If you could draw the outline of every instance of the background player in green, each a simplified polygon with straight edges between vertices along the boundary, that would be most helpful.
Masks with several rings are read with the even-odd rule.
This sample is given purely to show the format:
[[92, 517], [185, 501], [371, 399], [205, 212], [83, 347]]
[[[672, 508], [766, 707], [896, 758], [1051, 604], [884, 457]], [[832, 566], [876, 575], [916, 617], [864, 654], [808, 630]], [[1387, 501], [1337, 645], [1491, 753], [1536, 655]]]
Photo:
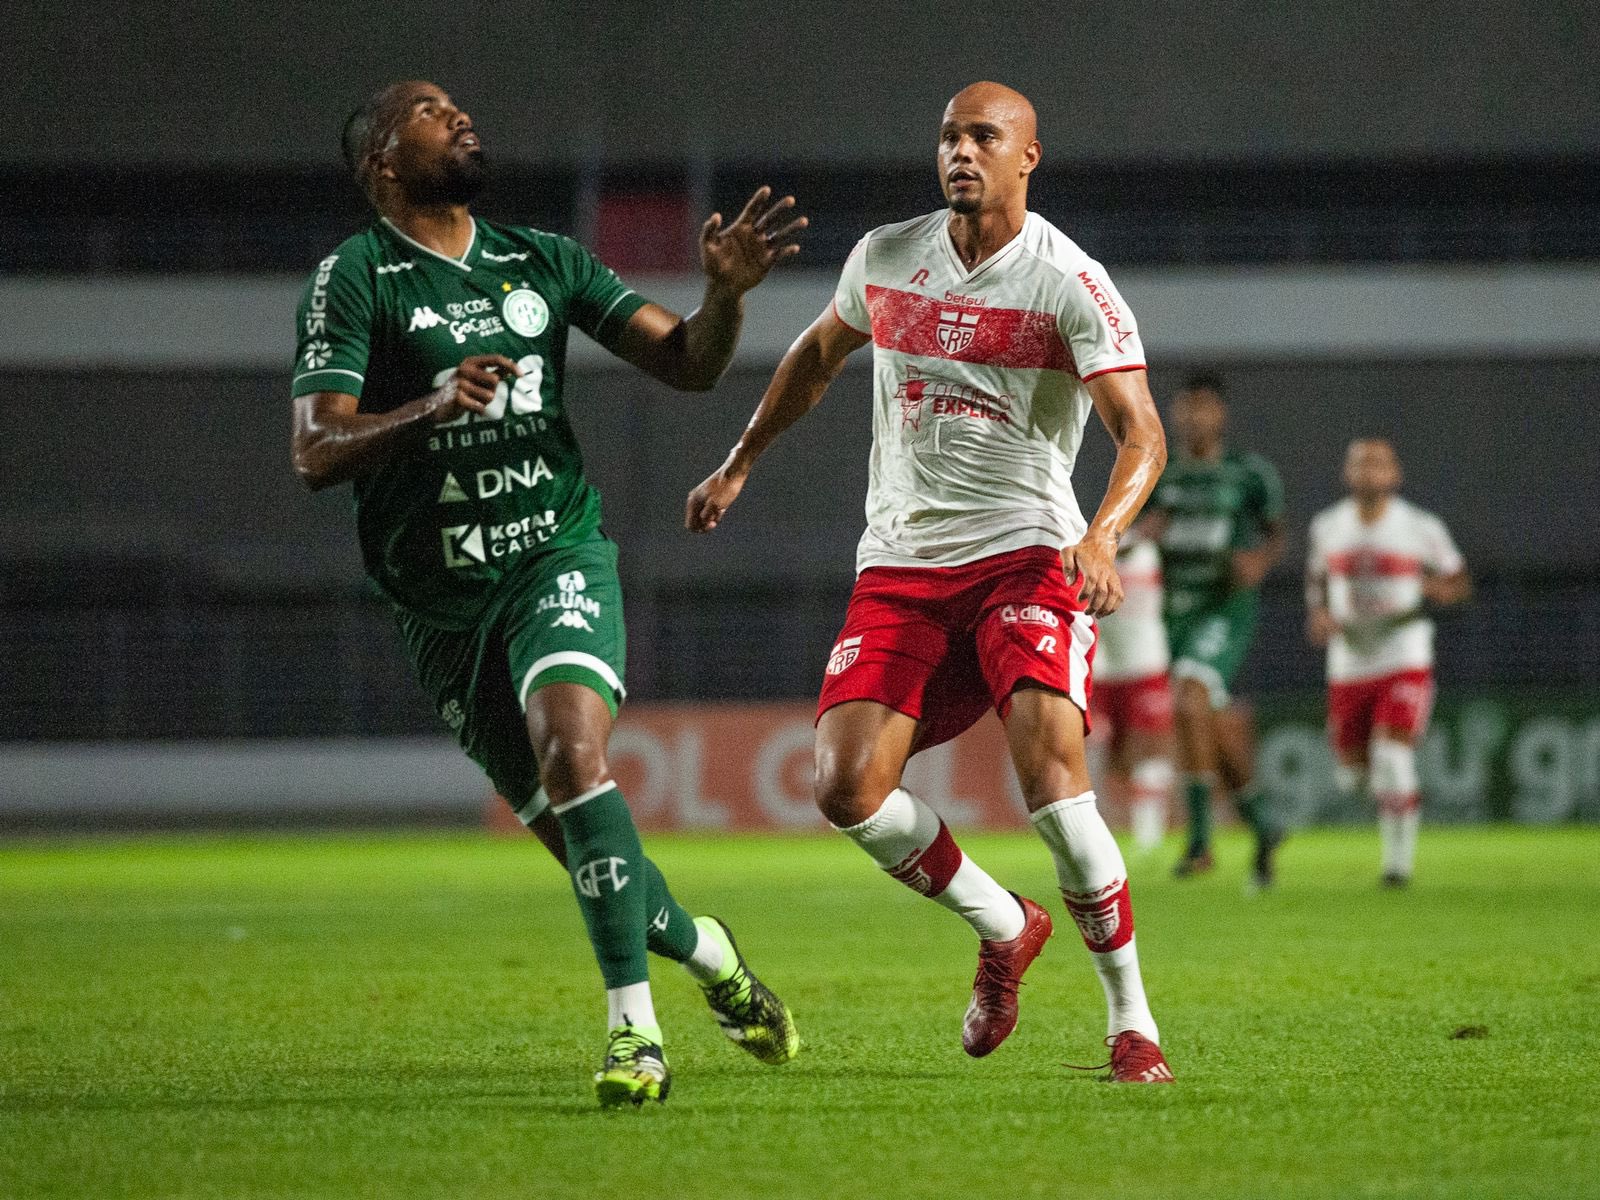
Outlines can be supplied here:
[[567, 334], [574, 325], [625, 360], [675, 388], [709, 390], [731, 360], [742, 319], [742, 296], [792, 253], [805, 221], [763, 187], [729, 226], [715, 213], [700, 230], [706, 299], [688, 319], [646, 302], [570, 238], [475, 220], [467, 207], [485, 182], [484, 151], [470, 118], [436, 85], [411, 80], [382, 89], [346, 121], [343, 152], [380, 217], [320, 262], [299, 309], [292, 451], [297, 472], [314, 488], [351, 480], [366, 572], [392, 604], [416, 674], [462, 745], [555, 855], [567, 865], [608, 992], [608, 1051], [595, 1085], [603, 1105], [666, 1099], [670, 1079], [648, 981], [647, 948], [685, 963], [729, 1037], [769, 1064], [793, 1058], [799, 1043], [786, 1007], [750, 973], [721, 922], [683, 911], [642, 849], [626, 803], [610, 776], [605, 747], [624, 691], [624, 638], [616, 547], [600, 533], [600, 498], [587, 480], [562, 400]]
[[1173, 401], [1173, 421], [1181, 447], [1152, 494], [1146, 528], [1160, 545], [1165, 588], [1164, 613], [1171, 649], [1179, 754], [1190, 824], [1187, 850], [1175, 869], [1180, 877], [1211, 869], [1211, 806], [1214, 789], [1226, 783], [1255, 837], [1253, 882], [1264, 887], [1273, 881], [1273, 855], [1282, 835], [1253, 784], [1253, 752], [1248, 721], [1230, 710], [1230, 687], [1255, 635], [1259, 585], [1284, 552], [1283, 491], [1277, 472], [1261, 455], [1227, 449], [1222, 442], [1227, 415], [1223, 381], [1212, 374], [1190, 376]]

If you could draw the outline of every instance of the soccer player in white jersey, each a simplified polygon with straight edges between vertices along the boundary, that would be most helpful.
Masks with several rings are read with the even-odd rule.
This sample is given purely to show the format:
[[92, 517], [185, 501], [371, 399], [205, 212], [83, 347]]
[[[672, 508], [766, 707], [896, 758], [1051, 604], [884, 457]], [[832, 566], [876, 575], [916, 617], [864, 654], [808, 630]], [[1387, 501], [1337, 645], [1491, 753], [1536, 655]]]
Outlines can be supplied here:
[[1098, 739], [1104, 731], [1106, 766], [1120, 780], [1129, 798], [1131, 828], [1135, 845], [1145, 853], [1157, 847], [1165, 834], [1167, 808], [1174, 784], [1174, 705], [1169, 673], [1170, 651], [1162, 613], [1162, 582], [1160, 553], [1153, 542], [1131, 530], [1124, 540], [1115, 563], [1124, 588], [1123, 605], [1100, 620], [1093, 668], [1094, 684], [1091, 707]]
[[[833, 302], [788, 350], [743, 436], [721, 467], [690, 494], [685, 520], [692, 530], [714, 529], [737, 497], [761, 452], [820, 400], [852, 351], [873, 344], [874, 412], [866, 529], [858, 550], [858, 577], [842, 632], [826, 665], [816, 732], [816, 794], [822, 813], [891, 876], [965, 918], [980, 939], [979, 966], [961, 1040], [973, 1057], [992, 1052], [1015, 1028], [1019, 979], [1052, 932], [1045, 910], [1003, 888], [960, 850], [939, 816], [900, 784], [910, 754], [956, 736], [993, 706], [1001, 716], [1031, 818], [1054, 860], [1062, 894], [1085, 939], [1107, 994], [1113, 1080], [1162, 1083], [1171, 1079], [1141, 982], [1124, 861], [1096, 806], [1083, 753], [1096, 616], [1115, 610], [1123, 593], [1114, 564], [1118, 539], [1136, 517], [1166, 462], [1165, 442], [1133, 317], [1099, 264], [1027, 206], [1027, 181], [1041, 157], [1032, 105], [998, 83], [978, 83], [951, 99], [940, 126], [937, 159], [948, 209], [870, 232], [849, 255]], [[1073, 496], [1071, 472], [1090, 407], [1096, 409], [1118, 447], [1105, 499], [1087, 525]]]
[[1415, 748], [1426, 728], [1433, 700], [1434, 625], [1424, 605], [1447, 606], [1466, 600], [1472, 590], [1463, 559], [1441, 519], [1398, 496], [1402, 470], [1392, 445], [1383, 439], [1360, 439], [1349, 445], [1343, 469], [1350, 496], [1317, 515], [1311, 523], [1307, 580], [1308, 636], [1314, 644], [1326, 646], [1329, 687], [1329, 736], [1336, 754], [1341, 787], [1353, 791], [1366, 783], [1377, 805], [1382, 847], [1382, 885], [1404, 888], [1412, 875], [1420, 812]]

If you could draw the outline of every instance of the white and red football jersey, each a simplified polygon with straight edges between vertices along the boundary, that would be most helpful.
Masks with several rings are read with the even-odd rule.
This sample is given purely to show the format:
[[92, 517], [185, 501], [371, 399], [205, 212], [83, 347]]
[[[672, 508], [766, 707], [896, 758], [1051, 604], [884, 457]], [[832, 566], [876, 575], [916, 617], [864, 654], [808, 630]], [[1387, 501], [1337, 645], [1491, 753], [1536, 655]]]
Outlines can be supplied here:
[[1162, 578], [1159, 552], [1154, 542], [1130, 533], [1117, 557], [1116, 565], [1124, 590], [1124, 601], [1114, 613], [1099, 619], [1093, 676], [1096, 683], [1113, 683], [1143, 679], [1167, 673], [1170, 665], [1170, 651], [1162, 615]]
[[1311, 522], [1308, 569], [1308, 602], [1321, 604], [1324, 587], [1329, 611], [1341, 629], [1330, 641], [1327, 653], [1327, 676], [1332, 683], [1369, 679], [1403, 671], [1432, 668], [1435, 624], [1424, 613], [1422, 583], [1425, 574], [1451, 575], [1463, 569], [1463, 558], [1441, 519], [1394, 495], [1376, 522], [1364, 524], [1355, 501], [1348, 498], [1319, 513]]
[[1087, 528], [1071, 487], [1071, 472], [1092, 402], [1083, 381], [1100, 374], [1146, 366], [1133, 316], [1098, 263], [1042, 217], [1030, 212], [1016, 238], [970, 272], [961, 263], [947, 230], [949, 211], [874, 230], [860, 241], [844, 267], [833, 304], [838, 319], [874, 340], [874, 404], [866, 531], [859, 544], [857, 566], [952, 566], [1029, 546], [1061, 547], [1076, 542]]

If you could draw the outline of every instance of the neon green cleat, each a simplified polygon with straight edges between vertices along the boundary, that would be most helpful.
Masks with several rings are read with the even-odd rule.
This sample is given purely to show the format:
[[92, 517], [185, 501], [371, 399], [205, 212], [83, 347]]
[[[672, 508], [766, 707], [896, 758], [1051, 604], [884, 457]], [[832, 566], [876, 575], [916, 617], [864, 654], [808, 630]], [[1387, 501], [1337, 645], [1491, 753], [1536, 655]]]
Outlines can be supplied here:
[[800, 1040], [790, 1011], [781, 999], [753, 975], [739, 951], [728, 927], [719, 918], [703, 916], [695, 918], [695, 925], [706, 934], [722, 943], [724, 950], [724, 967], [717, 980], [701, 985], [714, 1017], [729, 1039], [764, 1063], [778, 1066], [795, 1058], [800, 1050]]
[[670, 1090], [671, 1077], [660, 1041], [659, 1030], [621, 1026], [610, 1030], [607, 1056], [603, 1069], [595, 1074], [596, 1095], [602, 1108], [618, 1108], [629, 1104], [640, 1108], [646, 1101], [665, 1102]]

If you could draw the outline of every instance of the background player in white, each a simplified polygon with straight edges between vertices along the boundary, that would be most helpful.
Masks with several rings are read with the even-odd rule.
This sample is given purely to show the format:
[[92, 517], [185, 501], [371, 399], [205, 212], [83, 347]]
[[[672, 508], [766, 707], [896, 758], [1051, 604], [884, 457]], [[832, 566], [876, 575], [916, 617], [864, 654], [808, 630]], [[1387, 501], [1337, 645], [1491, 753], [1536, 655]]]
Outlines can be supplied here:
[[1326, 645], [1329, 688], [1329, 734], [1337, 757], [1341, 787], [1355, 791], [1366, 781], [1377, 805], [1382, 847], [1382, 883], [1403, 888], [1411, 878], [1421, 806], [1414, 749], [1425, 731], [1433, 702], [1434, 623], [1427, 617], [1424, 605], [1448, 606], [1464, 601], [1472, 590], [1464, 562], [1442, 520], [1398, 496], [1402, 469], [1391, 444], [1379, 438], [1352, 441], [1343, 468], [1350, 496], [1317, 515], [1311, 524], [1307, 581], [1308, 635], [1313, 644]]
[[1131, 530], [1124, 538], [1115, 563], [1125, 591], [1122, 606], [1099, 621], [1094, 663], [1091, 711], [1096, 725], [1089, 749], [1103, 751], [1105, 768], [1127, 797], [1134, 844], [1146, 853], [1156, 848], [1164, 837], [1168, 805], [1174, 784], [1174, 710], [1169, 671], [1170, 651], [1162, 614], [1162, 583], [1160, 555], [1154, 543]]
[[[966, 918], [980, 939], [979, 969], [963, 1028], [963, 1048], [976, 1057], [993, 1051], [1015, 1027], [1017, 983], [1052, 931], [1044, 909], [1005, 890], [961, 852], [937, 814], [899, 785], [910, 754], [955, 736], [993, 706], [1003, 720], [1026, 804], [1054, 859], [1062, 894], [1088, 945], [1107, 995], [1113, 1079], [1130, 1082], [1170, 1081], [1140, 977], [1123, 859], [1095, 804], [1083, 751], [1095, 616], [1115, 610], [1123, 595], [1114, 562], [1118, 539], [1138, 513], [1165, 464], [1165, 444], [1133, 318], [1098, 264], [1041, 217], [1026, 210], [1027, 182], [1041, 155], [1032, 105], [1009, 87], [980, 82], [950, 100], [939, 131], [938, 166], [948, 209], [869, 233], [849, 256], [833, 303], [787, 352], [744, 435], [722, 466], [690, 494], [685, 519], [692, 530], [714, 529], [737, 497], [757, 459], [787, 427], [818, 403], [852, 351], [874, 343], [874, 429], [865, 532], [858, 550], [858, 578], [843, 631], [826, 668], [817, 729], [817, 799], [823, 814], [895, 878]], [[1104, 501], [1087, 526], [1072, 493], [1071, 470], [1091, 405], [1119, 447]]]

